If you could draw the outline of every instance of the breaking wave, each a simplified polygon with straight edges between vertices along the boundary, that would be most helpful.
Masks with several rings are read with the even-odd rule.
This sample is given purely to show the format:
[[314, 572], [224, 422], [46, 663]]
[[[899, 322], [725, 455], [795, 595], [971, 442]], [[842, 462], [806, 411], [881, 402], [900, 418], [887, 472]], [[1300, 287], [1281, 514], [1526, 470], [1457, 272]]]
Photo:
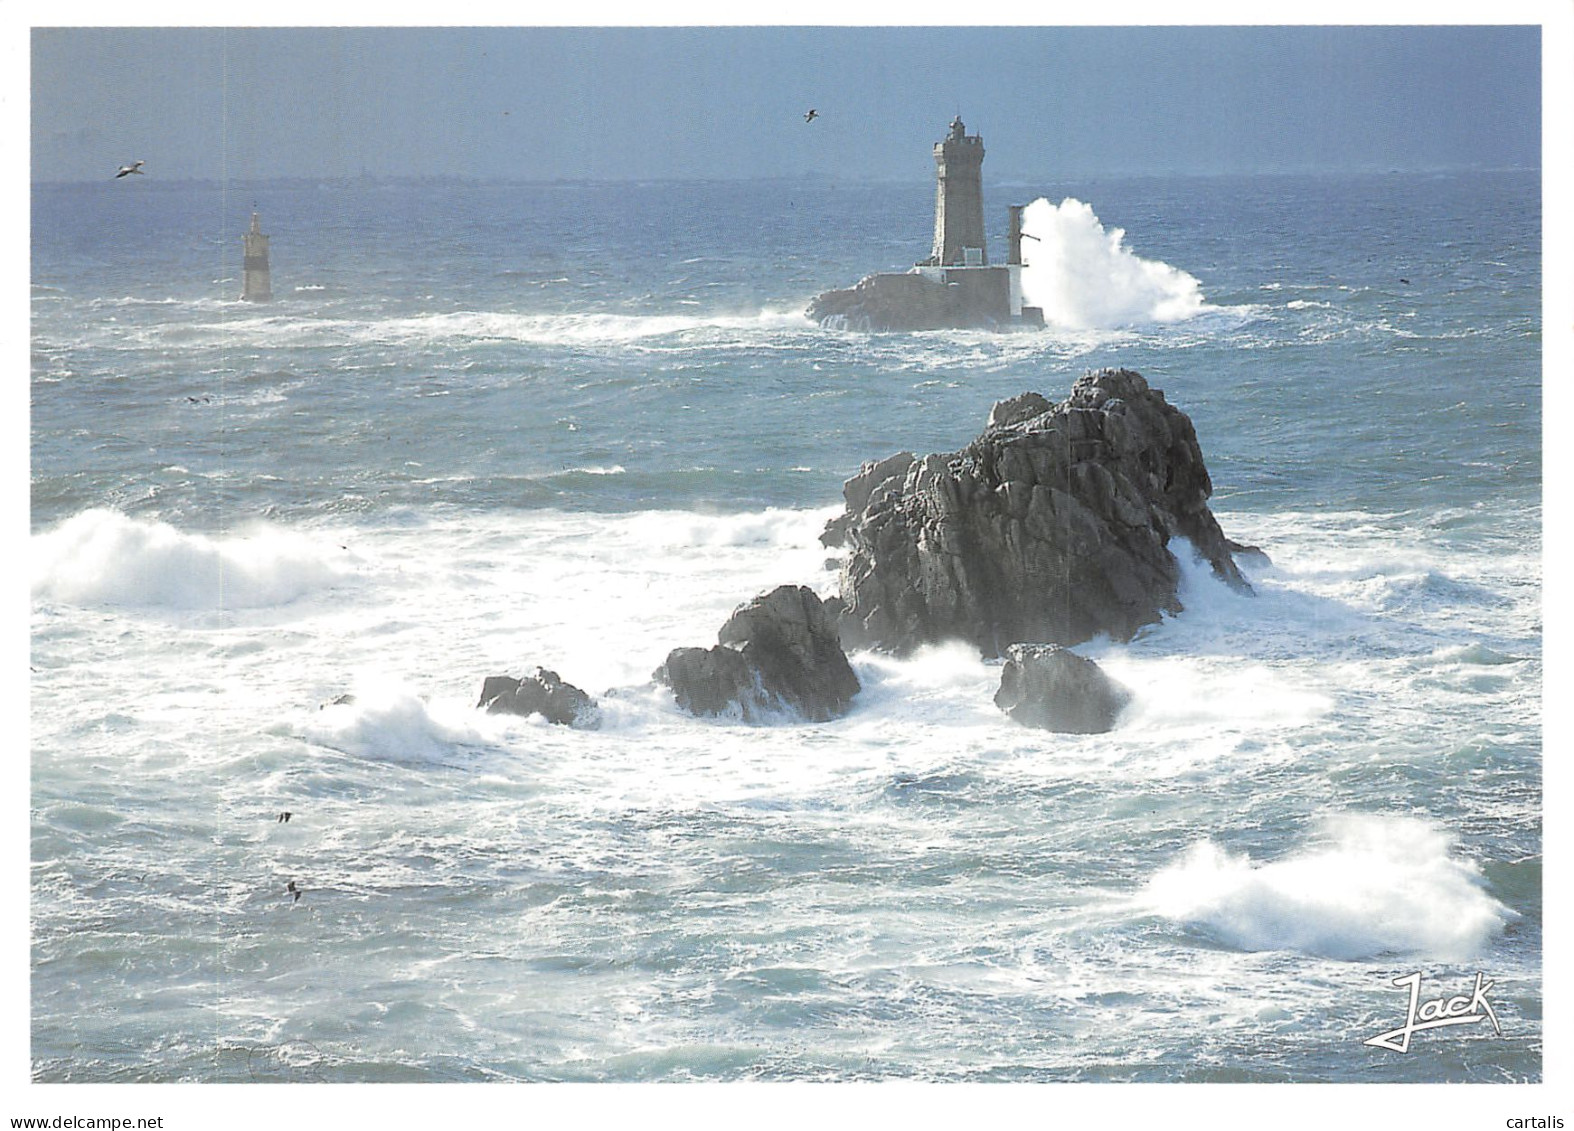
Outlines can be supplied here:
[[1249, 951], [1288, 950], [1337, 959], [1362, 959], [1384, 954], [1423, 954], [1446, 960], [1462, 960], [1475, 954], [1516, 915], [1484, 890], [1482, 874], [1476, 864], [1453, 855], [1451, 839], [1433, 823], [1416, 818], [1345, 814], [1323, 820], [1316, 842], [1278, 861], [1262, 864], [1225, 852], [1208, 840], [1198, 842], [1149, 881], [1139, 901], [1149, 910], [1173, 921], [1204, 928], [1231, 947]]
[[404, 762], [441, 761], [453, 755], [457, 747], [486, 745], [488, 738], [473, 725], [474, 712], [434, 703], [400, 686], [371, 690], [360, 684], [353, 696], [326, 706], [300, 727], [301, 736], [310, 742], [364, 758]]
[[292, 316], [273, 314], [211, 322], [188, 322], [132, 330], [129, 339], [142, 345], [163, 346], [176, 341], [184, 346], [229, 345], [238, 341], [276, 347], [353, 346], [375, 344], [440, 348], [471, 343], [505, 343], [578, 347], [625, 347], [672, 341], [689, 345], [751, 338], [762, 333], [812, 329], [801, 311], [764, 310], [750, 314], [650, 314], [572, 313], [540, 314], [492, 311], [425, 313], [374, 319]]
[[1124, 246], [1124, 229], [1106, 229], [1089, 205], [1070, 197], [1055, 205], [1042, 197], [1027, 207], [1023, 216], [1024, 247], [1023, 294], [1025, 303], [1042, 308], [1047, 324], [1065, 330], [1117, 329], [1153, 323], [1170, 323], [1185, 320], [1207, 308], [1197, 278], [1161, 261], [1139, 258]]
[[256, 527], [246, 534], [218, 538], [184, 533], [166, 523], [138, 521], [110, 509], [92, 509], [75, 515], [52, 530], [36, 534], [32, 540], [32, 592], [35, 597], [74, 604], [103, 604], [191, 609], [250, 608], [281, 605], [345, 579], [350, 573], [335, 561], [331, 550], [302, 536], [273, 528]]

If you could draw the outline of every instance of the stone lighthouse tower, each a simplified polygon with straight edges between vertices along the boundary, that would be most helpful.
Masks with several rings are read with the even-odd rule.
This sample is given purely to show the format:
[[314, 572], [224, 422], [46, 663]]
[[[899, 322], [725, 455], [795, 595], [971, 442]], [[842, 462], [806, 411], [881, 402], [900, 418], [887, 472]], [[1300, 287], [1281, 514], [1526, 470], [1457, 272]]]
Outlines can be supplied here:
[[909, 331], [913, 329], [1043, 327], [1043, 310], [1024, 304], [1021, 277], [1026, 265], [1021, 240], [1038, 238], [1022, 231], [1023, 205], [1009, 208], [1007, 261], [999, 266], [987, 265], [981, 171], [984, 151], [981, 136], [968, 136], [959, 115], [951, 124], [947, 137], [932, 148], [938, 170], [933, 253], [907, 272], [870, 274], [851, 288], [823, 292], [813, 300], [805, 314], [830, 329]]
[[242, 301], [267, 302], [272, 300], [268, 246], [270, 237], [261, 233], [258, 214], [253, 212], [250, 229], [244, 236], [243, 287]]
[[928, 264], [935, 266], [987, 266], [982, 192], [981, 167], [985, 152], [980, 135], [966, 135], [963, 123], [959, 116], [952, 121], [947, 138], [933, 146], [937, 168], [937, 188], [933, 252]]

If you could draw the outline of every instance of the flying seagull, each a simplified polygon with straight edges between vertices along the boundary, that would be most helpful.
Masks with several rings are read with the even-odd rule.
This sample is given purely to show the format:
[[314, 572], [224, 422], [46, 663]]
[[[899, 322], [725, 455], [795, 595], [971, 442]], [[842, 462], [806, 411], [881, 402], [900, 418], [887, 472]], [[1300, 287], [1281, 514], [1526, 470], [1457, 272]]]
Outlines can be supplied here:
[[818, 113], [817, 109], [812, 108], [805, 113], [804, 119], [806, 123], [811, 122], [818, 117]]
[[129, 165], [121, 166], [115, 175], [116, 179], [124, 177], [130, 174], [143, 174], [142, 166], [145, 162], [138, 160]]
[[293, 814], [289, 811], [284, 811], [278, 814], [276, 823], [288, 823]]

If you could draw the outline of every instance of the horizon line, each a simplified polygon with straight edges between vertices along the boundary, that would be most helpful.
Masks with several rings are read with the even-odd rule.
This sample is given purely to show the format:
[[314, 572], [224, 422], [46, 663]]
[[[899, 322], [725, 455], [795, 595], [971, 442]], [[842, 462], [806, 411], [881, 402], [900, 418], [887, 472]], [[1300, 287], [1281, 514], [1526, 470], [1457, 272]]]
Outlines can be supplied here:
[[[196, 186], [362, 182], [423, 184], [506, 185], [510, 184], [555, 187], [610, 185], [785, 183], [811, 182], [885, 185], [933, 185], [933, 178], [843, 175], [820, 172], [748, 176], [626, 176], [614, 177], [580, 176], [542, 177], [453, 173], [418, 174], [361, 172], [326, 174], [296, 174], [257, 178], [182, 177], [154, 179], [145, 185]], [[1176, 178], [1364, 176], [1423, 176], [1477, 174], [1542, 173], [1543, 165], [1451, 165], [1404, 168], [1354, 167], [1337, 168], [1319, 167], [1248, 170], [1141, 170], [1065, 171], [1046, 178], [1014, 171], [989, 179], [997, 185], [1015, 185], [1034, 180], [1057, 183], [1069, 180]], [[112, 183], [114, 178], [41, 178], [29, 180], [30, 187], [70, 187]]]

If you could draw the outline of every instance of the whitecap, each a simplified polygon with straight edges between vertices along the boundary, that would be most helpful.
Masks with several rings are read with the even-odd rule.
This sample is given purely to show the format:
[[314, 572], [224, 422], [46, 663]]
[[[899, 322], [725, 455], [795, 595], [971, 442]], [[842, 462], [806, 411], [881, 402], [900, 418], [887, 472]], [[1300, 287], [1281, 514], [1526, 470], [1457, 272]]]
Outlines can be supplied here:
[[366, 684], [357, 684], [355, 693], [323, 707], [300, 727], [301, 736], [310, 742], [356, 756], [404, 762], [442, 761], [453, 755], [457, 747], [487, 745], [491, 740], [466, 716], [474, 713], [432, 702], [398, 685], [367, 689]]
[[185, 533], [166, 523], [135, 520], [112, 509], [89, 509], [31, 538], [33, 597], [78, 605], [101, 604], [198, 609], [248, 608], [283, 605], [350, 577], [341, 552], [295, 533], [259, 524], [235, 535], [219, 537]]
[[1464, 960], [1476, 954], [1517, 914], [1487, 893], [1479, 866], [1454, 854], [1451, 838], [1433, 822], [1411, 817], [1347, 814], [1324, 818], [1313, 842], [1266, 864], [1224, 851], [1211, 840], [1200, 840], [1148, 882], [1137, 902], [1145, 910], [1176, 922], [1203, 928], [1228, 945], [1246, 951], [1286, 950], [1338, 959], [1361, 959], [1387, 954], [1422, 954], [1442, 960]]

